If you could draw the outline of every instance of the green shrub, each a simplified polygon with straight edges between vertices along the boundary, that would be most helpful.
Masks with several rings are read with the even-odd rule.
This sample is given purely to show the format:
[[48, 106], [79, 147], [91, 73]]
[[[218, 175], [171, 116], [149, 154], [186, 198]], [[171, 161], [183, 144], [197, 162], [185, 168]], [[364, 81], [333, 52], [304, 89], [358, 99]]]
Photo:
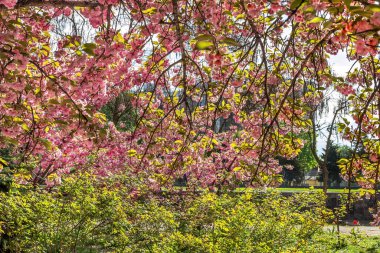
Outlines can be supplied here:
[[11, 252], [72, 252], [76, 251], [85, 252], [93, 250], [100, 250], [126, 247], [128, 241], [125, 232], [129, 224], [122, 199], [116, 192], [103, 188], [96, 188], [88, 176], [80, 178], [69, 178], [57, 191], [49, 193], [43, 190], [19, 188], [13, 189], [8, 193], [0, 193], [0, 222], [2, 223], [1, 240], [2, 251], [7, 250]]
[[[338, 246], [335, 234], [323, 232], [322, 228], [328, 219], [331, 219], [331, 212], [324, 207], [325, 201], [324, 194], [317, 192], [303, 192], [286, 198], [276, 191], [220, 194], [205, 192], [199, 195], [171, 195], [171, 197], [155, 196], [131, 198], [127, 187], [109, 183], [100, 183], [87, 174], [74, 178], [66, 178], [61, 186], [49, 191], [42, 189], [32, 189], [14, 185], [8, 193], [0, 193], [0, 252], [174, 252], [269, 252], [332, 252], [347, 249], [359, 240], [357, 236], [343, 236]], [[371, 244], [375, 250], [378, 244]]]

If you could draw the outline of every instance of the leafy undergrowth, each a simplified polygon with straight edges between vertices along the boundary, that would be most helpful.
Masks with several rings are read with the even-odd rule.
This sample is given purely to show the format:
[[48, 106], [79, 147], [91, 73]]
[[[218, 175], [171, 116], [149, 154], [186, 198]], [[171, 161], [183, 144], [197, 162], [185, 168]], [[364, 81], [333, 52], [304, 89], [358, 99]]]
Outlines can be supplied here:
[[283, 196], [277, 191], [258, 192], [254, 191], [243, 194], [229, 193], [219, 194], [204, 192], [194, 195], [144, 195], [140, 192], [131, 192], [128, 187], [110, 182], [100, 184], [87, 175], [76, 178], [67, 178], [62, 185], [49, 192], [41, 189], [35, 189], [14, 185], [8, 193], [0, 193], [0, 252], [161, 252], [208, 252], [212, 253], [245, 252], [271, 253], [318, 252], [378, 252], [379, 246], [375, 238], [370, 238], [355, 234], [338, 236], [333, 232], [324, 232], [322, 228], [331, 217], [331, 212], [324, 207], [324, 195], [319, 192], [306, 192], [287, 197]]
[[332, 233], [325, 232], [315, 237], [315, 245], [321, 245], [325, 252], [344, 253], [380, 253], [380, 237], [361, 235], [355, 233], [347, 235], [343, 235], [337, 236], [336, 232]]

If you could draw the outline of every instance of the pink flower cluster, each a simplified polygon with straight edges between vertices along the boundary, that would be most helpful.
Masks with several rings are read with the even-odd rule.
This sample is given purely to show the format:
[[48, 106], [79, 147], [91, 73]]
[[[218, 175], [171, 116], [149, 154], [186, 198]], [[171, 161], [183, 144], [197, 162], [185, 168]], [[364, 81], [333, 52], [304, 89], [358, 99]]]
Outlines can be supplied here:
[[10, 9], [14, 8], [17, 3], [17, 0], [0, 0], [0, 6], [1, 4], [4, 5], [6, 8]]

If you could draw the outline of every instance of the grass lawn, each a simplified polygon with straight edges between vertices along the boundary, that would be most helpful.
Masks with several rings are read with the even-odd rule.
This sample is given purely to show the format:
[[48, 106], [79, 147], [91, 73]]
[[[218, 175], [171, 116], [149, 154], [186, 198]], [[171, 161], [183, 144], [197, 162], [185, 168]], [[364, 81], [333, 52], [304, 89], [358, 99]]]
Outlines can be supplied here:
[[[319, 191], [324, 191], [320, 188], [269, 188], [267, 189], [272, 189], [281, 192], [290, 192], [288, 193], [296, 192], [300, 192]], [[348, 193], [348, 189], [328, 189], [328, 193]], [[241, 187], [236, 189], [235, 192], [248, 192], [253, 190], [250, 188], [245, 188]], [[351, 191], [352, 193], [359, 192], [363, 189], [351, 189]]]
[[[323, 192], [323, 189], [319, 188], [297, 188], [293, 187], [289, 188], [284, 188], [280, 187], [278, 188], [268, 188], [268, 190], [271, 189], [281, 192], [290, 192], [288, 193], [296, 192], [300, 192], [319, 191]], [[327, 193], [348, 193], [348, 189], [344, 188], [342, 189], [328, 189]], [[250, 192], [254, 190], [251, 188], [239, 187], [234, 190], [235, 192], [239, 193], [246, 192]], [[188, 189], [186, 187], [178, 186], [174, 187], [175, 191], [176, 190], [186, 191]], [[355, 193], [357, 192], [364, 191], [361, 189], [351, 189], [351, 193]], [[161, 190], [165, 191], [168, 190], [164, 188]], [[204, 191], [204, 189], [199, 189], [199, 191]], [[377, 191], [380, 192], [380, 190]]]
[[340, 249], [338, 249], [333, 252], [340, 253], [380, 253], [380, 237], [362, 237], [364, 238], [359, 238], [352, 240], [353, 239], [344, 242], [345, 245]]
[[[275, 189], [281, 192], [306, 192], [311, 190], [314, 191], [322, 191], [322, 189], [318, 188], [319, 189], [307, 188], [277, 188]], [[348, 193], [348, 189], [328, 189], [328, 193]], [[361, 190], [359, 189], [351, 189], [351, 192], [358, 192]]]

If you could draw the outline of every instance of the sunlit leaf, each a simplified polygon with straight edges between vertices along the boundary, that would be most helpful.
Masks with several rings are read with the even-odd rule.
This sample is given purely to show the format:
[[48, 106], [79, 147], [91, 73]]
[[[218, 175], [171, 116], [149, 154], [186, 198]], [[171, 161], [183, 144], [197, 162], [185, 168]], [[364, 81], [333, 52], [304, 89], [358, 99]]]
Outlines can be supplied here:
[[319, 23], [325, 20], [324, 18], [320, 17], [316, 17], [314, 18], [307, 23]]
[[157, 12], [157, 8], [153, 7], [150, 8], [142, 11], [143, 14], [151, 15], [156, 13]]
[[348, 7], [350, 7], [352, 0], [344, 0], [344, 4]]
[[84, 43], [82, 47], [83, 51], [92, 56], [95, 55], [94, 50], [96, 48], [96, 44], [94, 43]]
[[295, 0], [291, 3], [290, 8], [292, 10], [294, 10], [300, 6], [303, 1], [304, 0]]
[[240, 46], [240, 44], [235, 40], [231, 38], [226, 37], [224, 38], [219, 42], [224, 43], [231, 46]]
[[198, 36], [194, 39], [196, 40], [199, 41], [213, 41], [214, 39], [215, 38], [211, 35], [205, 34], [203, 34]]
[[24, 122], [21, 126], [23, 130], [24, 129], [25, 131], [29, 131], [30, 130], [27, 124], [25, 123]]
[[373, 12], [380, 12], [380, 5], [371, 4], [367, 6], [366, 5], [366, 9], [367, 9]]
[[3, 165], [7, 166], [8, 165], [7, 161], [0, 157], [0, 163]]
[[207, 40], [203, 41], [197, 41], [196, 46], [195, 44], [196, 49], [201, 50], [208, 50], [213, 48], [214, 47], [214, 43], [210, 41], [206, 41]]

